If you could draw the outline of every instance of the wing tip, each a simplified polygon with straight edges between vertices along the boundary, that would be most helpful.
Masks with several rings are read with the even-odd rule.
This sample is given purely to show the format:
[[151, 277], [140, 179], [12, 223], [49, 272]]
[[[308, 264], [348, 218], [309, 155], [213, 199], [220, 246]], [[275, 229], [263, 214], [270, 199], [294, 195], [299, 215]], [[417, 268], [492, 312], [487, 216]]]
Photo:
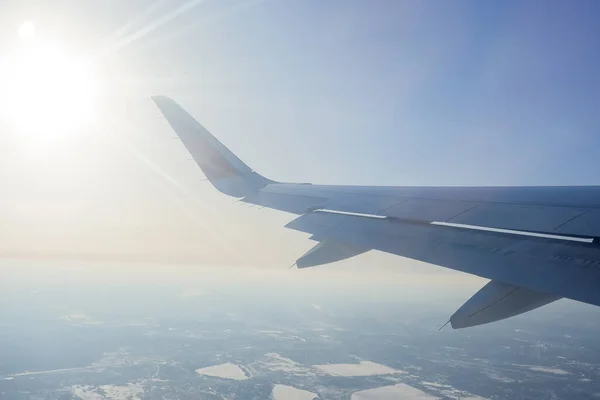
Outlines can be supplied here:
[[152, 95], [150, 97], [153, 102], [158, 105], [162, 103], [163, 104], [167, 103], [176, 104], [174, 100], [171, 98], [165, 95]]

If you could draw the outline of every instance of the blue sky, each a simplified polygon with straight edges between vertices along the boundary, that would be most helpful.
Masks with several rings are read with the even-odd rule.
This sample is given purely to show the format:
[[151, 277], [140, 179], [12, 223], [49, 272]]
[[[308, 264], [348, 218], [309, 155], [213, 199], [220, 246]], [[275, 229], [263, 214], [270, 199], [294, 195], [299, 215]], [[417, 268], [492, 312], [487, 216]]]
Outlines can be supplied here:
[[[174, 97], [253, 167], [274, 179], [386, 185], [426, 185], [597, 184], [595, 150], [598, 145], [600, 65], [599, 3], [592, 1], [530, 1], [476, 2], [330, 0], [202, 1], [117, 1], [95, 2], [61, 0], [49, 7], [43, 2], [13, 3], [7, 18], [15, 22], [34, 18], [38, 26], [56, 30], [82, 52], [92, 52], [113, 38], [116, 31], [132, 22], [122, 38], [149, 27], [146, 33], [107, 58], [107, 74], [132, 82], [134, 96], [141, 98], [158, 92]], [[164, 17], [184, 6], [185, 11], [170, 19]], [[114, 92], [126, 93], [121, 85]]]
[[[595, 172], [600, 84], [598, 2], [530, 1], [483, 2], [335, 1], [264, 1], [235, 11], [236, 2], [202, 3], [119, 52], [119, 56], [144, 76], [173, 78], [149, 87], [180, 100], [208, 127], [252, 166], [275, 179], [368, 184], [412, 185], [594, 184], [598, 183]], [[220, 11], [226, 13], [212, 22], [209, 16]], [[177, 30], [196, 24], [178, 35]]]
[[[173, 97], [254, 169], [275, 180], [323, 183], [389, 185], [553, 185], [600, 184], [596, 171], [600, 120], [600, 4], [596, 1], [450, 1], [284, 0], [126, 1], [41, 0], [3, 3], [0, 15], [2, 44], [14, 36], [22, 21], [34, 20], [38, 34], [58, 38], [77, 54], [97, 57], [99, 74], [107, 83], [100, 129], [128, 143], [136, 151], [100, 145], [96, 137], [82, 135], [69, 144], [69, 152], [53, 155], [47, 150], [42, 158], [21, 160], [9, 150], [4, 136], [1, 178], [7, 193], [0, 202], [4, 213], [39, 218], [51, 211], [64, 220], [64, 215], [93, 214], [114, 237], [113, 224], [122, 223], [125, 215], [140, 232], [130, 234], [148, 248], [164, 239], [143, 236], [156, 231], [173, 238], [180, 248], [234, 248], [222, 263], [238, 263], [248, 255], [251, 263], [266, 262], [265, 248], [280, 248], [277, 265], [288, 265], [311, 245], [281, 228], [284, 218], [237, 208], [201, 181], [202, 177], [149, 100], [149, 95], [162, 94]], [[19, 245], [30, 240], [12, 231], [2, 237]], [[183, 210], [180, 225], [165, 226], [175, 219], [173, 209]], [[139, 229], [150, 214], [155, 220], [153, 228]], [[105, 210], [122, 207], [110, 223]], [[168, 199], [169, 208], [157, 203], [157, 191]], [[399, 263], [397, 257], [375, 261], [385, 264]], [[266, 219], [274, 226], [271, 231], [262, 224]], [[261, 224], [261, 236], [255, 235], [256, 224]], [[204, 254], [213, 263], [215, 254]]]

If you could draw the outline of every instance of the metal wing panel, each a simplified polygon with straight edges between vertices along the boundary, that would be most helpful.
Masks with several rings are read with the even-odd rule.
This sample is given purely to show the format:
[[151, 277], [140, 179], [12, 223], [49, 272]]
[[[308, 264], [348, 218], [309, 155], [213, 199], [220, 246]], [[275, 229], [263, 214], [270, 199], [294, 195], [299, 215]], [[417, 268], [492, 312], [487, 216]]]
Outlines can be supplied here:
[[413, 199], [407, 199], [402, 202], [389, 208], [380, 213], [386, 216], [403, 219], [429, 221], [447, 221], [472, 209], [480, 204], [467, 202], [447, 200]]
[[329, 201], [325, 204], [324, 209], [351, 213], [378, 215], [389, 209], [405, 202], [407, 200], [386, 196], [375, 196], [360, 194], [355, 194], [341, 193], [341, 194], [331, 196]]
[[[444, 222], [481, 226], [504, 229], [546, 232], [557, 232], [557, 229], [563, 225], [588, 211], [586, 208], [566, 207], [541, 206], [502, 204], [480, 204], [480, 205], [450, 219]], [[569, 233], [569, 229], [565, 229], [565, 233]]]
[[[596, 188], [572, 188], [573, 201], [568, 205], [566, 195], [571, 191], [563, 188], [516, 188], [393, 188], [330, 186], [290, 184], [272, 184], [260, 190], [264, 193], [277, 193], [292, 196], [306, 196], [326, 199], [314, 208], [318, 208], [352, 213], [382, 215], [397, 218], [429, 222], [436, 221], [503, 229], [542, 232], [565, 235], [600, 237], [600, 209], [573, 205], [585, 203], [582, 197], [587, 190], [592, 199], [588, 199], [588, 203], [594, 203]], [[544, 201], [542, 195], [548, 195]], [[549, 205], [542, 205], [545, 200]], [[511, 200], [517, 203], [506, 203]]]
[[[323, 200], [316, 204], [318, 208], [343, 212], [370, 214], [376, 214], [406, 200], [383, 195], [371, 195], [364, 193], [350, 193], [343, 190], [332, 190], [331, 187], [305, 184], [271, 184], [260, 190], [260, 195], [266, 199], [272, 196], [280, 196], [280, 198], [290, 198], [294, 196], [317, 198]], [[270, 207], [270, 205], [262, 204]], [[279, 209], [278, 207], [271, 207]]]
[[497, 187], [405, 187], [399, 186], [395, 187], [359, 186], [320, 186], [332, 191], [342, 191], [348, 193], [355, 193], [386, 196], [402, 198], [429, 199], [463, 201], [479, 203], [496, 203], [549, 206], [592, 208], [600, 208], [600, 186], [533, 186]]
[[245, 202], [296, 214], [302, 214], [315, 209], [324, 207], [322, 206], [327, 203], [328, 199], [315, 196], [286, 194], [282, 193], [272, 193], [267, 191], [259, 190], [257, 193], [247, 196], [243, 199]]
[[564, 224], [556, 229], [557, 233], [564, 234], [569, 234], [575, 232], [580, 235], [585, 236], [589, 236], [600, 237], [600, 210], [596, 209], [592, 209], [587, 212], [580, 215]]
[[586, 243], [570, 242], [561, 240], [513, 235], [493, 232], [486, 232], [420, 223], [394, 222], [390, 220], [320, 212], [314, 212], [302, 216], [285, 226], [322, 237], [328, 237], [361, 248], [370, 248], [449, 268], [536, 291], [547, 293], [600, 306], [600, 247]]

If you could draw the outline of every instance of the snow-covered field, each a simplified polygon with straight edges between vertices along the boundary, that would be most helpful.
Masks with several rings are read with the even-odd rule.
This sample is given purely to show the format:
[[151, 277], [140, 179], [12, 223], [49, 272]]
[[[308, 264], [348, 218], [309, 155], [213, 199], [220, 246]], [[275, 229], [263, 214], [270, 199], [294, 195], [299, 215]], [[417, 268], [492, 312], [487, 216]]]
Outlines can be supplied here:
[[532, 370], [532, 371], [541, 372], [559, 375], [567, 375], [571, 374], [569, 372], [562, 369], [540, 366], [531, 365], [513, 364], [516, 366], [523, 367]]
[[358, 364], [334, 364], [314, 365], [315, 368], [327, 374], [338, 376], [362, 376], [383, 375], [399, 373], [403, 373], [403, 371], [393, 369], [384, 365], [368, 361], [362, 361]]
[[291, 386], [276, 384], [272, 392], [272, 398], [275, 400], [314, 400], [317, 396], [316, 394], [309, 391], [296, 388]]
[[436, 399], [436, 398], [415, 388], [405, 384], [399, 384], [395, 385], [387, 386], [357, 392], [351, 395], [351, 400], [401, 400], [405, 399], [416, 400], [427, 400]]
[[117, 400], [140, 400], [143, 393], [143, 389], [136, 385], [132, 384], [125, 386], [105, 385], [100, 387], [104, 393], [104, 395], [99, 394], [91, 388], [86, 386], [76, 386], [72, 388], [72, 394], [83, 400], [102, 400], [106, 399]]
[[198, 369], [196, 371], [198, 374], [236, 380], [244, 380], [248, 379], [248, 378], [242, 369], [238, 366], [234, 364], [230, 363], [222, 364], [204, 368]]

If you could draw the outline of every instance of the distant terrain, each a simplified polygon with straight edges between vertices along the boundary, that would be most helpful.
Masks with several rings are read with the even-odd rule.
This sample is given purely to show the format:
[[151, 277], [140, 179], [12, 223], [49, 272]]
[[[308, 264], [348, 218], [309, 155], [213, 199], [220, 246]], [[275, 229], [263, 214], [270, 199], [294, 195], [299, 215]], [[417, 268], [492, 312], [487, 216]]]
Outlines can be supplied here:
[[[301, 400], [324, 399], [375, 400], [398, 399], [533, 399], [548, 398], [589, 399], [600, 393], [600, 318], [596, 308], [561, 301], [542, 310], [491, 325], [464, 330], [438, 329], [448, 317], [449, 305], [395, 296], [376, 299], [321, 292], [308, 294], [301, 286], [293, 290], [274, 286], [247, 288], [237, 286], [197, 290], [175, 285], [111, 285], [29, 286], [4, 283], [2, 287], [0, 333], [0, 398], [14, 400], [37, 399], [42, 400], [249, 399]], [[461, 300], [450, 299], [452, 307]]]

